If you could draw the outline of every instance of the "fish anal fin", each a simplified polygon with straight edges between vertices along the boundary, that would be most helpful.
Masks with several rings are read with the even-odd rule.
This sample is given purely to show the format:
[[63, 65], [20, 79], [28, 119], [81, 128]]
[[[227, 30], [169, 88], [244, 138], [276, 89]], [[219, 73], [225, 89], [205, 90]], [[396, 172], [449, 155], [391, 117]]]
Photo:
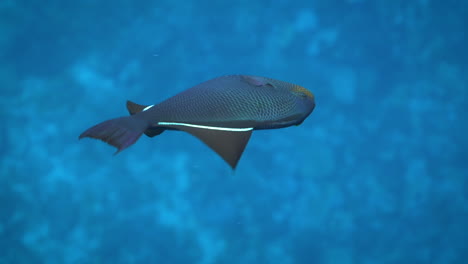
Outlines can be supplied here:
[[127, 109], [131, 116], [132, 115], [133, 115], [143, 111], [149, 106], [145, 105], [141, 105], [128, 100], [127, 99], [126, 107], [127, 105]]
[[186, 126], [176, 125], [165, 125], [164, 127], [175, 129], [187, 132], [201, 140], [203, 142], [213, 150], [220, 156], [230, 165], [232, 169], [235, 169], [237, 165], [252, 134], [252, 130], [236, 131], [230, 131], [215, 129], [210, 129]]

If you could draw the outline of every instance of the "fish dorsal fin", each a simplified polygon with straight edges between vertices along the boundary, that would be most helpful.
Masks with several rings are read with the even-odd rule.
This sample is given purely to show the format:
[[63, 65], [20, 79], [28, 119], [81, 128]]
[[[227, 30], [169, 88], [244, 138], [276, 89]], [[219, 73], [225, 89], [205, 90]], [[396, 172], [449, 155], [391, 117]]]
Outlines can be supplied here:
[[180, 130], [191, 134], [199, 139], [212, 149], [220, 156], [234, 169], [235, 169], [240, 158], [249, 140], [253, 130], [253, 128], [229, 128], [195, 125], [191, 124], [179, 123], [159, 122], [158, 124], [164, 127]]
[[137, 104], [131, 101], [127, 100], [126, 107], [127, 105], [128, 113], [129, 111], [130, 115], [133, 115], [143, 111], [148, 108], [149, 110], [150, 106], [143, 105]]

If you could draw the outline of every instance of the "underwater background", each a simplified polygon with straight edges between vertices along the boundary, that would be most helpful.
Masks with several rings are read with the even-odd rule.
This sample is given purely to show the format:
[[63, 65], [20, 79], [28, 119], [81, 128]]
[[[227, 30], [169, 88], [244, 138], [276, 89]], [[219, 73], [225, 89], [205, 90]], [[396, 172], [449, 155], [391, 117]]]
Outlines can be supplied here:
[[[407, 0], [221, 1], [144, 1], [116, 0], [112, 1], [0, 0], [0, 264], [17, 263], [287, 263], [468, 263], [468, 41], [467, 37], [468, 1]], [[255, 131], [235, 171], [200, 141], [185, 132], [167, 132], [155, 138], [142, 137], [135, 145], [113, 157], [114, 148], [95, 140], [78, 140], [79, 134], [92, 125], [110, 118], [127, 115], [125, 101], [131, 100], [141, 104], [154, 104], [203, 81], [225, 74], [248, 74], [264, 76], [300, 84], [315, 93], [317, 107], [302, 125], [283, 129]]]

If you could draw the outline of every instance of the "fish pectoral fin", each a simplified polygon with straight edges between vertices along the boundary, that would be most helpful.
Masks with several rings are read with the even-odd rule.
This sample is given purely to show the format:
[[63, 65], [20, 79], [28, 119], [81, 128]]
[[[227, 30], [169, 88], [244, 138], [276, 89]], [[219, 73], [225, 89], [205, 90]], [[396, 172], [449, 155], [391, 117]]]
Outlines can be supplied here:
[[128, 100], [127, 99], [126, 107], [127, 105], [127, 109], [131, 116], [132, 115], [133, 115], [146, 110], [148, 108], [149, 110], [150, 106], [151, 105], [141, 105]]
[[[212, 149], [220, 156], [234, 169], [235, 169], [252, 134], [253, 128], [243, 128], [237, 129], [216, 127], [192, 125], [190, 124], [179, 124], [177, 125], [162, 125], [164, 127], [180, 130], [191, 134], [199, 139]], [[163, 122], [159, 122], [161, 126]]]

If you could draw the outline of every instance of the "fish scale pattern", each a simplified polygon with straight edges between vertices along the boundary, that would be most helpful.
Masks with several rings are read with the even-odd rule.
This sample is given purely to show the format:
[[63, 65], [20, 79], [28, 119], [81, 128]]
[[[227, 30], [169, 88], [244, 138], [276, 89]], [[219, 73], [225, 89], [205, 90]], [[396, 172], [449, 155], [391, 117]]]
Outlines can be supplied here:
[[302, 97], [298, 95], [291, 88], [295, 86], [286, 82], [257, 77], [266, 82], [274, 81], [274, 85], [255, 85], [245, 80], [246, 77], [241, 75], [228, 75], [210, 80], [195, 86], [154, 106], [151, 110], [153, 114], [157, 116], [157, 121], [172, 122], [202, 123], [207, 122], [213, 123], [234, 120], [252, 120], [261, 123], [282, 119], [301, 114], [304, 110], [300, 101], [306, 100]]

